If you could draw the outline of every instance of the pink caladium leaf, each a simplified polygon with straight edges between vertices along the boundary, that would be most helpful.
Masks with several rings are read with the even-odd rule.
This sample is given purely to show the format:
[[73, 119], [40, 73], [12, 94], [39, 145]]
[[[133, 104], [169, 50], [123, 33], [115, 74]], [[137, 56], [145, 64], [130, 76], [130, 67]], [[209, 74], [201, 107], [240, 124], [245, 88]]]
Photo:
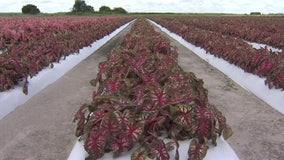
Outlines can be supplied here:
[[155, 83], [157, 81], [156, 76], [144, 74], [142, 74], [141, 77], [145, 83]]
[[124, 113], [122, 113], [119, 111], [115, 111], [114, 114], [118, 123], [124, 126], [125, 126], [130, 122], [132, 121], [132, 116], [133, 116], [130, 111], [131, 110], [127, 110], [127, 109], [122, 112]]
[[200, 144], [197, 139], [193, 139], [191, 142], [188, 152], [189, 158], [191, 160], [202, 160], [206, 155], [208, 147], [206, 144]]
[[147, 125], [147, 132], [150, 134], [154, 136], [158, 136], [159, 132], [158, 131], [162, 126], [163, 128], [163, 124], [166, 120], [166, 118], [162, 116], [158, 116], [154, 117], [148, 120]]
[[198, 105], [195, 106], [196, 112], [196, 118], [199, 119], [210, 119], [211, 115], [211, 113], [209, 109], [207, 108], [201, 107]]
[[[176, 123], [180, 124], [181, 126], [186, 127], [191, 126], [193, 121], [192, 118], [193, 111], [191, 106], [182, 104], [181, 104], [177, 106], [173, 106], [177, 109], [176, 110], [171, 112], [176, 112], [176, 116], [175, 116], [176, 118], [174, 119]], [[173, 108], [172, 106], [171, 108]]]
[[142, 123], [140, 124], [127, 124], [126, 126], [126, 130], [125, 128], [126, 135], [132, 143], [133, 142], [137, 142], [142, 135], [142, 134], [144, 130], [144, 124]]
[[98, 129], [100, 130], [92, 130], [90, 136], [85, 142], [85, 148], [91, 155], [94, 159], [97, 159], [103, 156], [104, 154], [104, 148], [106, 143], [107, 137], [107, 131], [103, 129]]
[[154, 140], [150, 145], [151, 147], [151, 151], [154, 157], [158, 160], [169, 160], [170, 158], [169, 154], [167, 150], [167, 148], [163, 140], [158, 139]]
[[103, 109], [99, 109], [94, 112], [93, 113], [91, 116], [92, 122], [96, 123], [100, 121], [104, 118], [106, 111]]
[[132, 146], [129, 141], [127, 136], [126, 135], [121, 133], [122, 134], [117, 135], [119, 136], [117, 137], [113, 139], [112, 138], [111, 146], [114, 152], [115, 156], [115, 157], [119, 155], [120, 152], [121, 154], [121, 152], [129, 150]]
[[172, 75], [171, 74], [170, 78], [172, 81], [177, 82], [181, 81], [185, 78], [184, 77], [181, 73], [176, 73]]
[[197, 129], [198, 136], [200, 140], [205, 140], [203, 139], [209, 138], [209, 136], [211, 132], [211, 122], [207, 119], [200, 119], [198, 122], [198, 131]]
[[110, 79], [108, 80], [107, 81], [107, 89], [110, 91], [114, 91], [118, 90], [119, 86], [120, 88], [121, 80], [117, 79]]
[[158, 89], [151, 92], [151, 97], [154, 102], [155, 105], [160, 106], [161, 106], [167, 103], [168, 99], [168, 97], [167, 93], [163, 90]]
[[101, 124], [102, 128], [103, 128], [109, 132], [109, 133], [113, 133], [113, 134], [118, 132], [119, 130], [119, 126], [116, 120], [114, 113], [110, 112], [106, 113], [103, 119]]

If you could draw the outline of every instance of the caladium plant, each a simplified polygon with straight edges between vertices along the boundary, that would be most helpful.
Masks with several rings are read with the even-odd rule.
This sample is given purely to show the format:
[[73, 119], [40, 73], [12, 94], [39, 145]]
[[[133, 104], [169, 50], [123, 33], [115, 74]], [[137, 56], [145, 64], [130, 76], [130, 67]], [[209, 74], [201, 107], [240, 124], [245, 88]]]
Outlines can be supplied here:
[[31, 78], [44, 68], [49, 66], [53, 68], [53, 62], [59, 62], [63, 57], [63, 59], [71, 53], [78, 53], [79, 49], [89, 45], [96, 40], [100, 39], [107, 35], [123, 24], [131, 20], [133, 17], [121, 16], [112, 16], [90, 17], [72, 17], [67, 16], [61, 17], [62, 16], [54, 17], [4, 17], [0, 17], [0, 27], [1, 25], [0, 35], [0, 92], [5, 91], [12, 88], [24, 79], [23, 91], [26, 95], [28, 92], [28, 80], [29, 75]]
[[[185, 72], [180, 67], [177, 62], [177, 50], [159, 33], [144, 19], [137, 19], [133, 25], [130, 33], [126, 35], [120, 46], [109, 53], [107, 61], [99, 63], [99, 70], [96, 79], [90, 81], [96, 88], [93, 94], [93, 100], [91, 104], [85, 104], [79, 109], [74, 118], [77, 123], [76, 136], [81, 137], [84, 141], [86, 150], [89, 154], [88, 159], [98, 159], [108, 152], [112, 152], [115, 158], [123, 152], [128, 151], [134, 147], [139, 147], [131, 154], [131, 159], [136, 160], [143, 160], [148, 157], [160, 160], [165, 160], [170, 159], [169, 151], [176, 149], [175, 159], [179, 159], [179, 156], [185, 156], [195, 160], [203, 159], [208, 148], [208, 142], [211, 141], [215, 146], [217, 137], [223, 134], [227, 139], [232, 133], [230, 128], [226, 123], [226, 119], [218, 109], [208, 102], [207, 91], [203, 86], [203, 81], [196, 78], [194, 74]], [[178, 149], [179, 147], [178, 140], [194, 139], [189, 146], [188, 155], [179, 155]], [[167, 143], [163, 140], [166, 138], [172, 139]]]
[[[215, 56], [223, 59], [241, 68], [245, 71], [266, 78], [265, 82], [269, 88], [274, 88], [284, 90], [284, 56], [283, 52], [273, 52], [266, 47], [258, 49], [256, 49], [243, 40], [250, 40], [254, 41], [255, 38], [251, 39], [246, 37], [255, 37], [263, 43], [272, 40], [274, 41], [271, 45], [276, 43], [278, 47], [283, 48], [283, 38], [280, 38], [283, 33], [281, 31], [283, 27], [273, 27], [269, 21], [273, 22], [274, 25], [281, 26], [283, 22], [279, 20], [275, 21], [271, 21], [271, 19], [266, 19], [262, 17], [260, 21], [252, 18], [250, 22], [245, 22], [246, 18], [242, 19], [242, 22], [234, 22], [234, 19], [241, 19], [236, 17], [221, 17], [193, 17], [183, 16], [165, 17], [158, 16], [150, 18], [151, 19], [179, 35], [189, 42], [202, 48]], [[247, 23], [252, 23], [247, 26], [249, 31], [245, 31], [239, 28], [239, 24], [244, 22]], [[269, 33], [262, 37], [261, 34], [267, 32], [266, 28], [277, 29], [279, 33]], [[228, 33], [226, 32], [231, 29], [236, 31], [241, 35], [236, 35], [232, 33]], [[233, 23], [235, 24], [229, 28], [223, 23]], [[254, 25], [260, 23], [265, 26], [258, 28], [259, 26]], [[215, 23], [221, 20], [222, 23]], [[253, 32], [258, 29], [258, 33]]]

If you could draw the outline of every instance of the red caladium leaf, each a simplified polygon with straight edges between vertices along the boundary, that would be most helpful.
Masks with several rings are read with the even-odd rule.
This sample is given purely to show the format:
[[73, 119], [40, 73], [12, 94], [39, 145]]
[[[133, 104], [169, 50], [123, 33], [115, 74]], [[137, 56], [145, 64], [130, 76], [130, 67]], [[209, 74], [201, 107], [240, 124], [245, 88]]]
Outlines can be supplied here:
[[142, 124], [127, 124], [126, 127], [125, 131], [127, 136], [131, 142], [137, 142], [140, 137], [141, 137], [144, 130], [144, 124], [140, 123]]
[[103, 129], [98, 129], [100, 130], [92, 130], [90, 134], [90, 137], [86, 140], [85, 145], [85, 149], [90, 153], [93, 158], [97, 159], [103, 156], [104, 152], [104, 148], [106, 143], [107, 136], [107, 131]]
[[126, 135], [122, 133], [117, 136], [119, 137], [117, 137], [113, 139], [112, 138], [111, 145], [113, 152], [114, 150], [115, 157], [119, 155], [120, 152], [121, 154], [121, 152], [129, 150], [132, 146], [128, 139], [127, 135]]
[[154, 83], [158, 80], [157, 79], [156, 77], [152, 75], [142, 74], [141, 77], [145, 83]]
[[154, 140], [150, 145], [151, 147], [151, 151], [154, 157], [158, 160], [169, 160], [170, 158], [169, 154], [168, 153], [167, 148], [163, 140], [158, 139]]
[[197, 139], [193, 139], [191, 142], [188, 152], [189, 158], [191, 160], [201, 160], [205, 157], [207, 152], [208, 146], [205, 145], [207, 144], [200, 144]]
[[172, 75], [171, 74], [170, 79], [173, 81], [178, 82], [183, 80], [184, 78], [184, 76], [180, 73], [176, 73]]
[[163, 90], [158, 89], [151, 92], [151, 97], [154, 102], [155, 105], [160, 106], [161, 106], [167, 103], [168, 99], [168, 97], [167, 93]]
[[195, 106], [196, 112], [196, 118], [201, 119], [210, 119], [211, 115], [210, 109], [209, 111], [208, 108], [204, 108], [197, 105]]
[[200, 119], [198, 122], [198, 131], [197, 129], [198, 136], [200, 140], [200, 141], [206, 139], [204, 138], [209, 138], [209, 136], [211, 132], [211, 124], [209, 120], [207, 119]]
[[132, 116], [133, 116], [130, 111], [131, 110], [127, 110], [127, 109], [122, 112], [124, 113], [122, 113], [119, 111], [115, 111], [114, 114], [118, 123], [124, 126], [130, 122], [132, 122]]
[[100, 121], [104, 118], [105, 114], [105, 110], [103, 109], [99, 109], [94, 112], [93, 113], [91, 116], [92, 122], [96, 123]]
[[[192, 117], [193, 117], [192, 114], [193, 111], [191, 106], [189, 105], [187, 105], [181, 104], [177, 106], [173, 106], [176, 107], [176, 110], [171, 112], [176, 112], [176, 115], [174, 121], [178, 124], [182, 125], [183, 127], [187, 127], [192, 125], [192, 120], [193, 122]], [[171, 108], [173, 108], [172, 106]]]
[[117, 79], [110, 79], [108, 80], [107, 81], [107, 89], [110, 91], [114, 91], [118, 90], [119, 86], [120, 88], [121, 80]]
[[145, 99], [144, 95], [145, 97], [145, 91], [141, 89], [137, 89], [139, 90], [135, 91], [135, 97], [136, 95], [135, 100], [135, 101], [137, 105], [142, 105]]
[[116, 124], [118, 124], [115, 117], [114, 113], [110, 112], [109, 112], [107, 113], [106, 113], [102, 121], [101, 126], [109, 132], [114, 134], [114, 133], [118, 132], [119, 128], [119, 125]]
[[147, 125], [147, 132], [152, 135], [156, 137], [157, 135], [158, 137], [159, 131], [158, 133], [159, 128], [163, 127], [163, 123], [165, 122], [166, 118], [163, 116], [156, 116], [158, 117], [154, 117], [148, 120]]

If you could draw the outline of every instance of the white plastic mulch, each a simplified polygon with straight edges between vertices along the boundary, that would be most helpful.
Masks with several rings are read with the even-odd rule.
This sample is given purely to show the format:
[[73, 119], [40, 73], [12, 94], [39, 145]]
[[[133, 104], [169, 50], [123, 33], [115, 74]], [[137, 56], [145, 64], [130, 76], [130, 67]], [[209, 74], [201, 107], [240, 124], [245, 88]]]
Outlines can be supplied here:
[[[222, 137], [221, 137], [217, 139], [217, 147], [210, 145], [205, 158], [203, 159], [206, 160], [239, 160], [239, 159], [233, 150], [228, 144]], [[67, 160], [84, 160], [88, 155], [85, 151], [83, 147], [83, 142], [79, 142], [77, 141], [73, 148], [73, 149]], [[180, 160], [188, 160], [188, 158], [187, 154], [190, 142], [190, 140], [185, 140], [187, 141], [179, 141], [179, 152]], [[137, 148], [134, 148], [128, 152], [124, 153], [115, 159], [116, 160], [130, 160], [131, 152], [132, 154], [134, 150]], [[114, 159], [111, 153], [107, 153], [100, 159], [105, 160], [110, 160]], [[174, 159], [175, 154], [175, 150], [169, 153], [172, 160], [173, 159]]]

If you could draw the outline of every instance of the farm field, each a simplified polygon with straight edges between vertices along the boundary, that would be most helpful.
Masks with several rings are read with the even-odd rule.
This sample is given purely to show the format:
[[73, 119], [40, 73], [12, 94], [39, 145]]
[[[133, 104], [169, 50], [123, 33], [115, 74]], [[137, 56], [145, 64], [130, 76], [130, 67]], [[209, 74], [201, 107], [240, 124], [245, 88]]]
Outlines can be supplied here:
[[79, 49], [89, 45], [93, 42], [102, 38], [107, 35], [126, 22], [131, 20], [131, 17], [106, 16], [102, 17], [70, 17], [64, 16], [50, 17], [0, 17], [0, 23], [1, 27], [0, 34], [0, 74], [0, 92], [11, 89], [21, 81], [24, 81], [23, 87], [23, 91], [26, 95], [28, 92], [28, 83], [27, 78], [35, 76], [40, 71], [44, 68], [49, 66], [52, 68], [54, 62], [59, 62], [60, 59], [65, 57], [70, 54], [78, 52]]
[[[204, 49], [208, 52], [229, 62], [243, 69], [244, 71], [255, 74], [261, 77], [265, 77], [266, 79], [265, 83], [271, 88], [277, 88], [284, 89], [284, 65], [283, 67], [284, 59], [283, 49], [284, 43], [283, 36], [284, 32], [283, 27], [283, 17], [231, 17], [199, 17], [198, 18], [192, 17], [155, 17], [151, 19], [173, 32], [179, 35], [191, 43]], [[250, 45], [246, 41], [263, 43], [264, 44], [279, 48], [280, 52], [270, 50], [266, 47], [257, 49]]]
[[[55, 152], [50, 155], [56, 159], [66, 159], [72, 147], [72, 138], [74, 141], [74, 124], [71, 124], [71, 119], [78, 107], [84, 103], [90, 103], [92, 96], [92, 88], [88, 85], [88, 81], [95, 78], [95, 74], [98, 70], [98, 63], [106, 59], [106, 55], [113, 47], [118, 45], [124, 35], [129, 32], [131, 25], [117, 36], [119, 40], [115, 38], [103, 47], [97, 52], [84, 61], [67, 74], [35, 96], [16, 110], [0, 121], [0, 129], [5, 128], [6, 131], [0, 133], [1, 141], [1, 146], [5, 146], [0, 152], [7, 159], [16, 158], [19, 154], [12, 148], [19, 148], [16, 150], [24, 150], [24, 157], [29, 155], [31, 150], [27, 151], [24, 146], [32, 147], [31, 139], [37, 138], [39, 139], [49, 137], [42, 141], [50, 151], [42, 151], [40, 148], [38, 154], [34, 155], [33, 159], [44, 158], [50, 152]], [[283, 119], [283, 114], [276, 111], [256, 97], [242, 88], [216, 69], [200, 59], [193, 53], [189, 50], [183, 47], [179, 42], [172, 39], [164, 33], [162, 34], [171, 41], [171, 45], [177, 47], [179, 64], [184, 71], [195, 73], [197, 77], [203, 79], [205, 88], [209, 91], [208, 95], [209, 103], [215, 105], [227, 117], [227, 122], [232, 128], [235, 134], [227, 140], [236, 152], [240, 159], [261, 159], [265, 157], [267, 159], [280, 159], [284, 157], [281, 151], [282, 145], [281, 138], [284, 132]], [[247, 50], [253, 50], [250, 54], [256, 54], [255, 59], [260, 61], [252, 67], [247, 64], [245, 69], [252, 70], [252, 73], [259, 74], [267, 78], [267, 82], [271, 88], [278, 88], [283, 89], [282, 83], [281, 70], [283, 59], [283, 51], [272, 52], [265, 48], [256, 51], [245, 47]], [[203, 28], [197, 25], [192, 28], [184, 25], [185, 33], [189, 33], [196, 28], [209, 35], [216, 32], [218, 38], [219, 31], [206, 26]], [[8, 133], [15, 132], [15, 128], [5, 127], [14, 125], [18, 126], [18, 131], [22, 130], [24, 131], [21, 135], [16, 133], [9, 135]], [[158, 17], [152, 18], [151, 19], [161, 24], [161, 21], [173, 21], [166, 18]], [[13, 137], [17, 137], [12, 143], [8, 143], [8, 139]], [[81, 71], [88, 67], [88, 76]], [[43, 132], [51, 133], [54, 132], [58, 136], [47, 135]], [[8, 51], [7, 47], [2, 50], [2, 54]], [[65, 88], [66, 92], [60, 92], [61, 87]], [[37, 111], [30, 112], [30, 106]], [[17, 120], [15, 117], [22, 117], [22, 121]], [[47, 123], [52, 124], [48, 127], [42, 124]], [[52, 109], [47, 109], [49, 105], [53, 105]], [[38, 119], [35, 125], [32, 119]], [[224, 58], [232, 63], [234, 59], [232, 60]], [[61, 150], [56, 151], [51, 148], [56, 148]], [[16, 78], [19, 79], [23, 78], [23, 75]], [[162, 99], [158, 103], [165, 103]], [[31, 117], [24, 117], [27, 113]], [[187, 35], [181, 35], [184, 37], [191, 37]], [[239, 42], [242, 45], [236, 47], [237, 49], [244, 44]], [[154, 28], [158, 31], [161, 32], [158, 28]], [[15, 85], [20, 82], [13, 82]], [[1, 137], [8, 137], [6, 140]], [[28, 91], [25, 87], [23, 91]], [[44, 113], [46, 112], [45, 116], [41, 117]], [[232, 34], [228, 33], [229, 38]], [[207, 48], [213, 48], [213, 45]], [[131, 18], [123, 22], [131, 20]], [[211, 39], [210, 42], [215, 43]], [[274, 55], [271, 59], [270, 55]], [[13, 59], [12, 62], [17, 63]], [[68, 97], [66, 101], [64, 97]], [[37, 145], [37, 149], [41, 147]], [[68, 82], [69, 79], [73, 81]], [[232, 52], [228, 57], [233, 54]], [[37, 134], [44, 136], [41, 137]], [[53, 144], [52, 142], [58, 142]]]

